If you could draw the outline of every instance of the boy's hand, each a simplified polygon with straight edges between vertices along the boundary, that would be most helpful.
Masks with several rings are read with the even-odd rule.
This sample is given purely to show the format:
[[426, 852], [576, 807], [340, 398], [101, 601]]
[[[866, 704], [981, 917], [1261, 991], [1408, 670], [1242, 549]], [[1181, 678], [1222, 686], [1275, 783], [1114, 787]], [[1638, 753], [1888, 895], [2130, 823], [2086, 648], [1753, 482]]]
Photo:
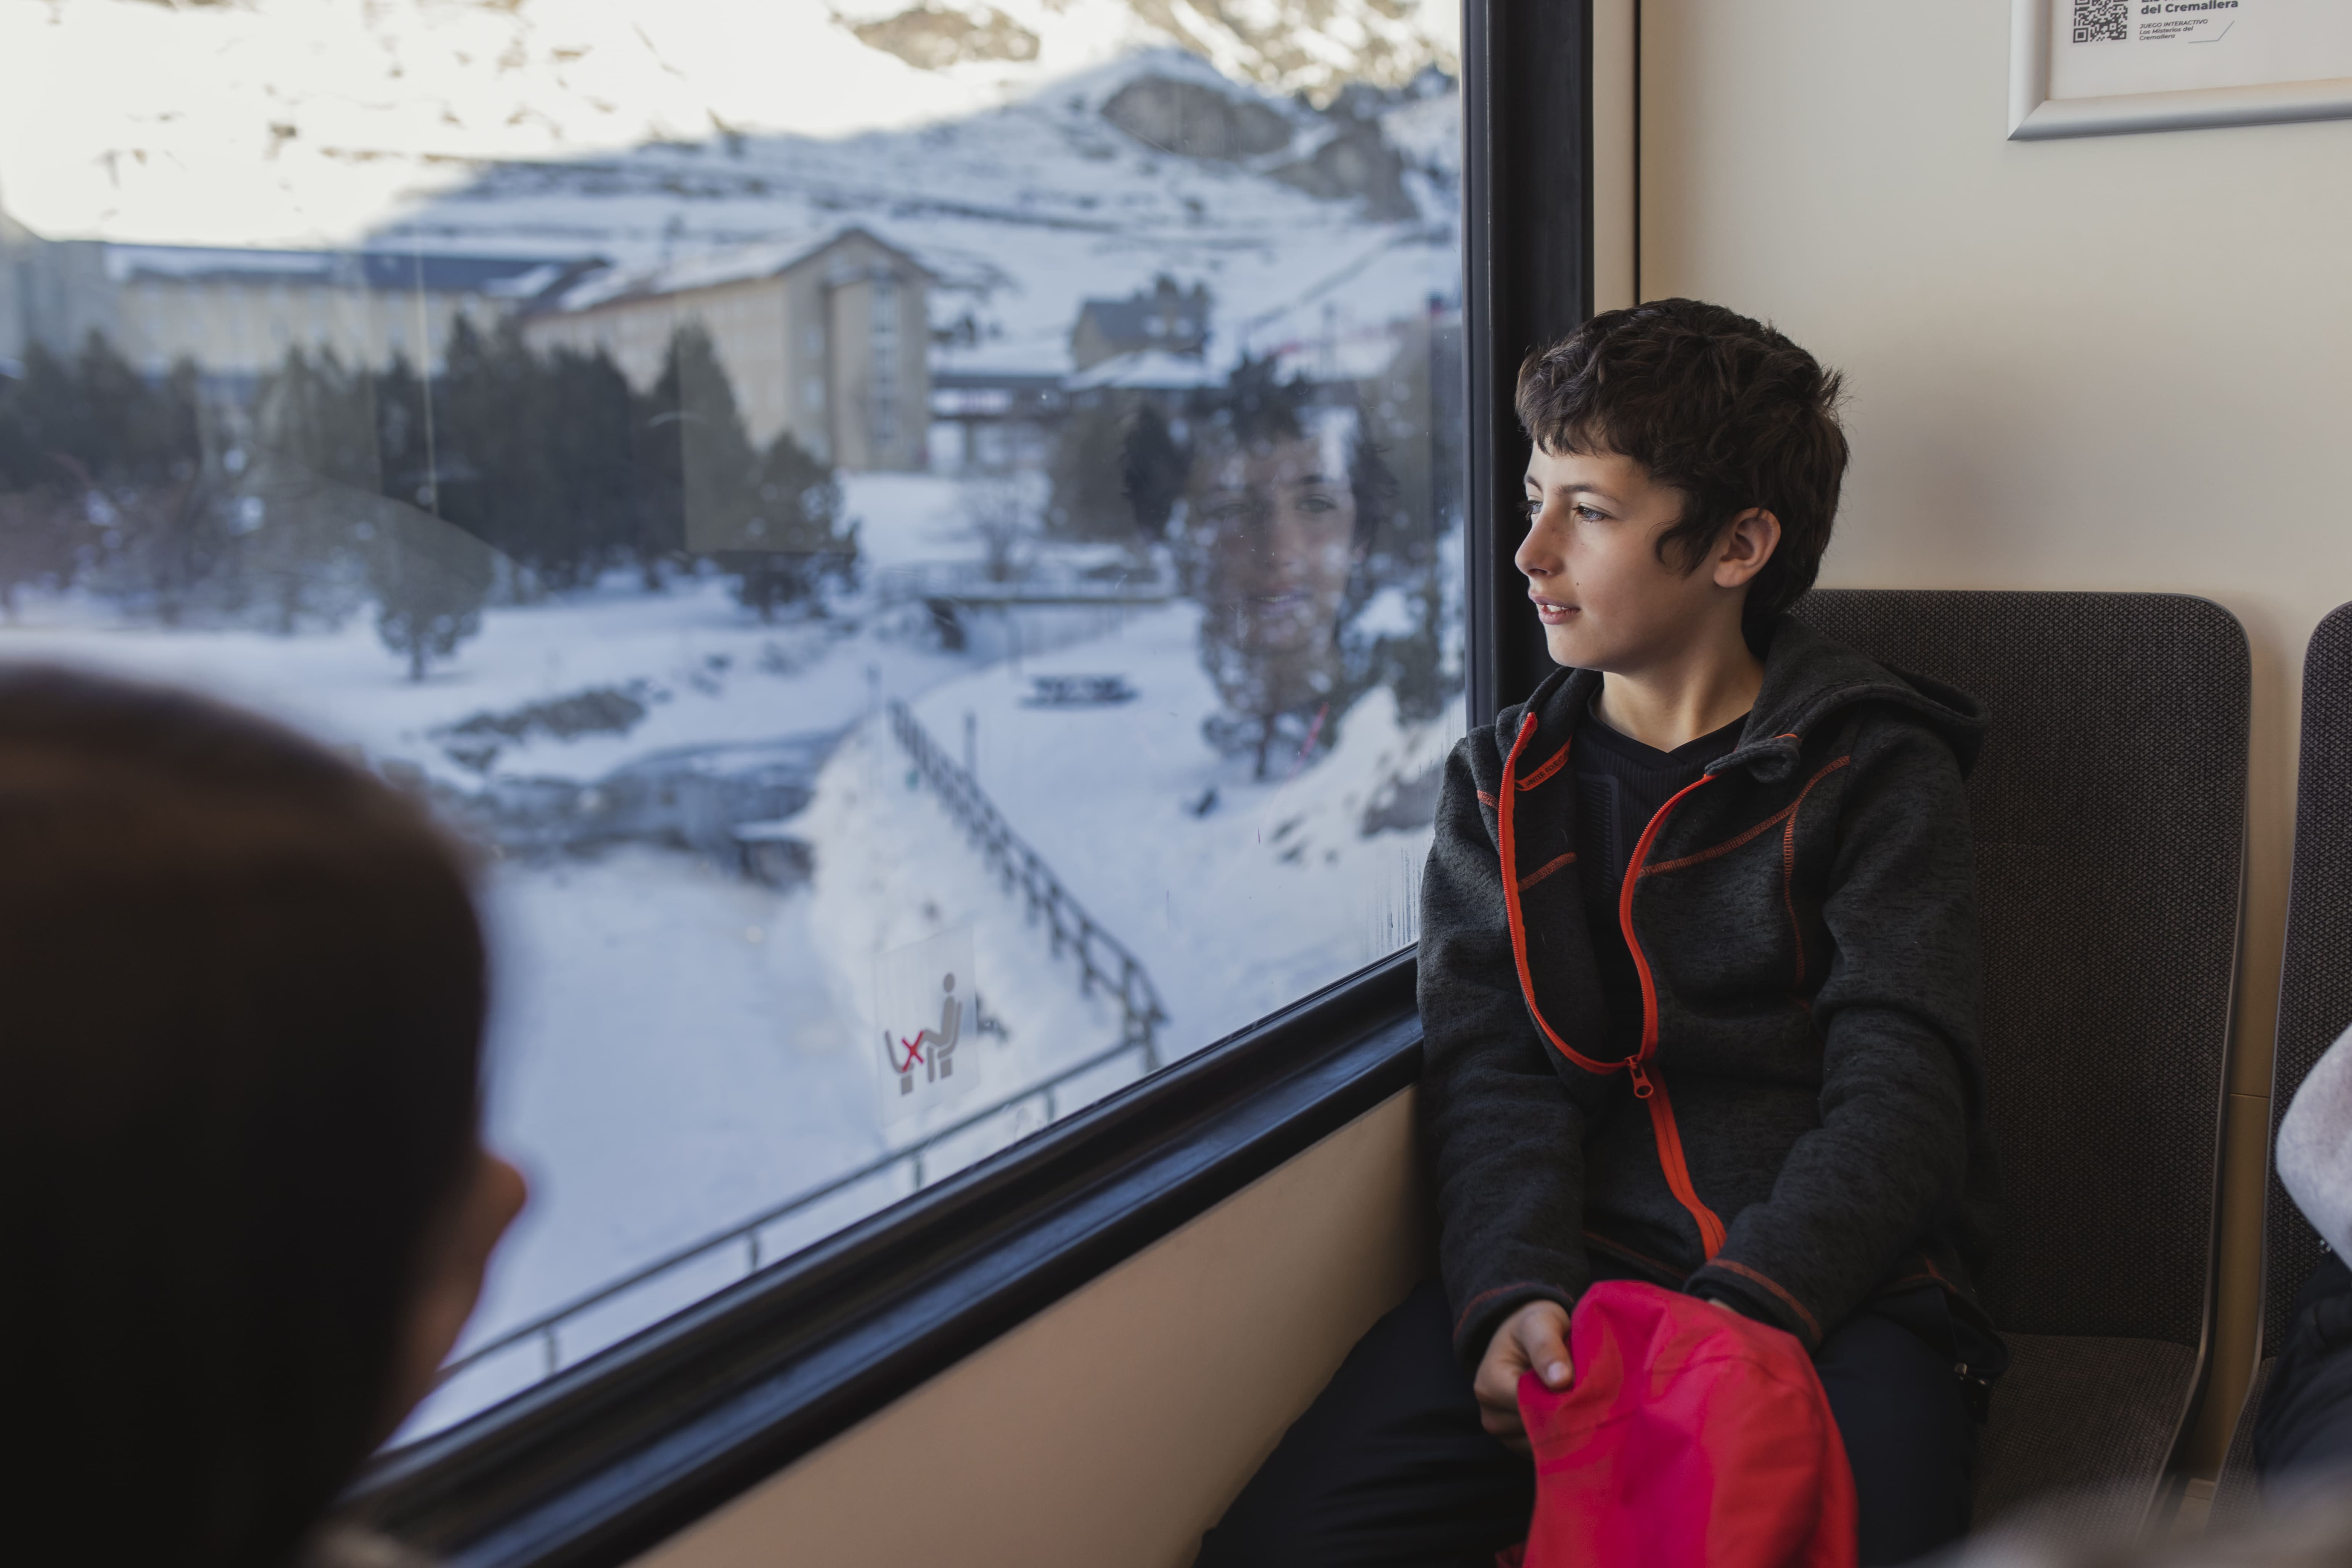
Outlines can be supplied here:
[[1547, 1387], [1556, 1391], [1569, 1386], [1574, 1377], [1565, 1338], [1570, 1322], [1568, 1310], [1556, 1302], [1540, 1300], [1520, 1309], [1496, 1329], [1476, 1371], [1473, 1385], [1485, 1430], [1518, 1453], [1531, 1451], [1517, 1404], [1517, 1387], [1521, 1373], [1536, 1369]]

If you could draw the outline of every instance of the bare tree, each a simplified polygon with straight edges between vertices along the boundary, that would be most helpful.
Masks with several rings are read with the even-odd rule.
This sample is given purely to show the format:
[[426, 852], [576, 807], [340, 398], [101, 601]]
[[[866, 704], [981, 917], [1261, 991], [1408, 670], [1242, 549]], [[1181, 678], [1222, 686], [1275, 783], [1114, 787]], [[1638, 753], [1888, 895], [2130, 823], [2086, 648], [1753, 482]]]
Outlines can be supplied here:
[[986, 579], [993, 584], [1013, 581], [1027, 565], [1026, 546], [1036, 531], [1036, 506], [1018, 479], [988, 479], [968, 481], [961, 489], [961, 510], [968, 525], [982, 548]]

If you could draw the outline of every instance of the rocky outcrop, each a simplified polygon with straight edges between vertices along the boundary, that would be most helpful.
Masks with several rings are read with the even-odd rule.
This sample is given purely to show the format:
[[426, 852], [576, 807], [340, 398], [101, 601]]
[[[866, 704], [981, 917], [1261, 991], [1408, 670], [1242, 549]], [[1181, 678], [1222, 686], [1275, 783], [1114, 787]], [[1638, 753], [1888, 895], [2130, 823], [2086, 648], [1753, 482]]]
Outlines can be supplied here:
[[[1416, 6], [1408, 0], [1046, 0], [1049, 14], [1076, 13], [1074, 23], [1098, 27], [1120, 8], [1163, 42], [1213, 61], [1220, 71], [1276, 96], [1300, 95], [1319, 107], [1355, 82], [1399, 89], [1432, 65], [1451, 74], [1458, 68], [1451, 31], [1434, 15], [1443, 8]], [[925, 70], [978, 61], [1026, 61], [1038, 58], [1036, 36], [990, 5], [929, 0], [875, 21], [891, 0], [830, 0], [833, 14], [860, 39]], [[473, 4], [511, 10], [519, 0], [469, 0]], [[1246, 155], [1171, 148], [1192, 156], [1222, 158]], [[1156, 145], [1169, 145], [1159, 135], [1137, 132]], [[190, 5], [200, 0], [153, 0]]]
[[1402, 88], [1430, 64], [1450, 72], [1458, 68], [1451, 42], [1427, 23], [1440, 8], [1413, 6], [1403, 0], [1125, 0], [1129, 11], [1175, 42], [1217, 62], [1221, 69], [1277, 93], [1302, 93], [1318, 104], [1327, 102], [1349, 82], [1368, 81], [1388, 88]]
[[1234, 163], [1276, 152], [1292, 142], [1294, 129], [1287, 118], [1263, 104], [1237, 98], [1203, 84], [1147, 74], [1126, 84], [1103, 105], [1102, 118], [1139, 141], [1177, 155]]
[[927, 5], [916, 6], [886, 18], [854, 26], [851, 32], [863, 43], [893, 55], [919, 68], [934, 69], [973, 61], [1029, 61], [1038, 57], [1038, 37], [993, 6], [976, 16], [961, 10], [938, 9]]
[[[1139, 141], [1177, 155], [1233, 163], [1264, 159], [1291, 146], [1298, 129], [1295, 122], [1265, 104], [1223, 92], [1206, 84], [1156, 75], [1141, 75], [1123, 87], [1102, 106], [1103, 118]], [[1412, 218], [1418, 212], [1403, 184], [1404, 162], [1367, 108], [1376, 110], [1380, 100], [1373, 94], [1343, 94], [1327, 116], [1338, 127], [1310, 154], [1261, 171], [1322, 200], [1360, 200], [1370, 216], [1390, 220]]]
[[1386, 141], [1376, 121], [1351, 121], [1309, 156], [1270, 170], [1272, 176], [1324, 200], [1360, 199], [1369, 216], [1386, 220], [1411, 219], [1418, 211], [1403, 184], [1404, 161], [1396, 149]]

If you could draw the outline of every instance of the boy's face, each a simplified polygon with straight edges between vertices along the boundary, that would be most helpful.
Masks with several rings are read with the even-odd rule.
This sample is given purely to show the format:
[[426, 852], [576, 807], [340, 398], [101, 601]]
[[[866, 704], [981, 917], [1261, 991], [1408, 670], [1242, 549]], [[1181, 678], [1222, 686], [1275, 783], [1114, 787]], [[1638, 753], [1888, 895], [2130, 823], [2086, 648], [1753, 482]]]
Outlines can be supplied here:
[[1679, 489], [1654, 482], [1643, 465], [1615, 452], [1553, 453], [1534, 449], [1525, 477], [1529, 529], [1514, 556], [1544, 626], [1549, 653], [1560, 665], [1631, 675], [1674, 660], [1703, 629], [1719, 619], [1727, 590], [1737, 600], [1745, 583], [1727, 590], [1708, 569], [1680, 573], [1659, 559], [1656, 541], [1681, 518], [1685, 498]]
[[1354, 562], [1356, 511], [1342, 441], [1308, 436], [1221, 452], [1204, 460], [1188, 507], [1206, 538], [1212, 606], [1229, 615], [1243, 652], [1259, 654], [1329, 646]]

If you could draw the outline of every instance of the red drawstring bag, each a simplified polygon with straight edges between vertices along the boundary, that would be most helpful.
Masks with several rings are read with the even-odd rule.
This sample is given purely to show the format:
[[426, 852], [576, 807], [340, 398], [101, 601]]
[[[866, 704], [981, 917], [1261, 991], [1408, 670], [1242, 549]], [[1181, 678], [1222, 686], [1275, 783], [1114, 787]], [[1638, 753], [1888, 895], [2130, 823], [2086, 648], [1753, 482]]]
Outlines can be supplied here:
[[1538, 1467], [1537, 1500], [1528, 1542], [1501, 1559], [1507, 1568], [1852, 1568], [1857, 1560], [1854, 1485], [1843, 1442], [1811, 1361], [1795, 1337], [1695, 1298], [1643, 1283], [1618, 1280], [1594, 1284], [1574, 1310], [1570, 1336], [1574, 1379], [1569, 1389], [1554, 1394], [1532, 1372], [1522, 1376], [1517, 1397]]

